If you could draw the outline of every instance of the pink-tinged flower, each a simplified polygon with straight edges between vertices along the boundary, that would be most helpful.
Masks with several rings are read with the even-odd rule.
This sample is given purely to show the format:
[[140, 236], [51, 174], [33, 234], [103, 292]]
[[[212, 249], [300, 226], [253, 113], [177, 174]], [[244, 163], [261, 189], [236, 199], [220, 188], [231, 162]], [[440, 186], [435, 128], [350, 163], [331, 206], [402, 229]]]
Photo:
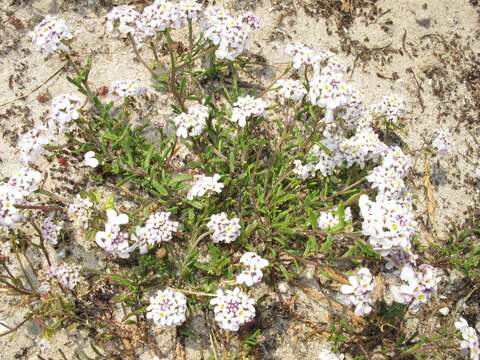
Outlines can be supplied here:
[[238, 331], [240, 326], [252, 320], [255, 316], [255, 300], [250, 298], [238, 288], [233, 289], [235, 290], [226, 290], [218, 289], [215, 297], [209, 303], [214, 306], [215, 319], [221, 328], [230, 331]]
[[155, 296], [150, 297], [150, 303], [146, 310], [146, 318], [153, 320], [156, 325], [161, 326], [177, 326], [182, 324], [186, 319], [187, 301], [186, 297], [182, 292], [167, 289], [162, 291], [158, 291]]
[[359, 316], [368, 315], [372, 311], [374, 302], [374, 296], [375, 285], [373, 277], [368, 268], [362, 268], [358, 271], [356, 276], [349, 276], [349, 285], [341, 285], [341, 291], [343, 294], [348, 295], [348, 302], [355, 306], [355, 314]]

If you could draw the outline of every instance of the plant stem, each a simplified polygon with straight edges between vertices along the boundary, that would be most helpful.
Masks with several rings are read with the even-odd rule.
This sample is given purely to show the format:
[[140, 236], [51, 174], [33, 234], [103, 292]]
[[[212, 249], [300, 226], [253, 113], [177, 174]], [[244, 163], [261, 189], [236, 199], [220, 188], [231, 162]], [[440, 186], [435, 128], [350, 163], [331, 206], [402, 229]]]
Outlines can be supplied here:
[[190, 295], [202, 296], [209, 297], [216, 297], [216, 294], [207, 293], [203, 292], [200, 292], [188, 290], [175, 288], [170, 288], [173, 290], [177, 291]]
[[132, 35], [129, 32], [128, 36], [132, 46], [133, 50], [138, 61], [150, 72], [152, 76], [153, 76], [157, 75], [155, 73], [148, 65], [143, 59], [140, 55], [135, 41]]
[[10, 329], [10, 330], [0, 334], [0, 337], [5, 336], [14, 332], [17, 330], [27, 322], [33, 317], [33, 313], [30, 313], [24, 320], [14, 327]]
[[18, 209], [31, 209], [40, 210], [45, 212], [58, 211], [62, 211], [65, 209], [63, 208], [58, 206], [38, 205], [13, 205]]
[[176, 101], [178, 106], [180, 107], [182, 111], [185, 111], [186, 109], [184, 105], [184, 101], [179, 93], [177, 88], [176, 75], [176, 60], [174, 52], [173, 41], [168, 30], [164, 32], [167, 40], [169, 56], [170, 56], [170, 67], [169, 86], [172, 93]]

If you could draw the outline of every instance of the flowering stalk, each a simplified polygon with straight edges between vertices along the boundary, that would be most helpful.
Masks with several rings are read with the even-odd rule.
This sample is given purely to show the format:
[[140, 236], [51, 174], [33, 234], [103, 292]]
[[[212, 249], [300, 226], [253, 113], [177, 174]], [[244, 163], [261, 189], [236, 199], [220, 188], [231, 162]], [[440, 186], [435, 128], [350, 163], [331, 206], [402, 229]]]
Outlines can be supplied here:
[[[150, 72], [152, 76], [153, 76], [157, 75], [155, 73], [148, 64], [144, 61], [139, 52], [138, 49], [136, 42], [131, 33], [128, 33], [128, 37], [130, 42], [132, 46], [132, 48], [135, 54], [136, 59]], [[151, 48], [154, 49], [154, 47]], [[153, 52], [156, 53], [156, 52], [157, 51]], [[153, 47], [153, 42], [152, 45]]]
[[176, 59], [174, 49], [173, 41], [170, 35], [169, 30], [165, 30], [165, 37], [167, 41], [167, 46], [170, 58], [170, 70], [169, 81], [170, 89], [179, 107], [182, 111], [186, 110], [182, 96], [179, 92], [177, 87], [176, 72]]

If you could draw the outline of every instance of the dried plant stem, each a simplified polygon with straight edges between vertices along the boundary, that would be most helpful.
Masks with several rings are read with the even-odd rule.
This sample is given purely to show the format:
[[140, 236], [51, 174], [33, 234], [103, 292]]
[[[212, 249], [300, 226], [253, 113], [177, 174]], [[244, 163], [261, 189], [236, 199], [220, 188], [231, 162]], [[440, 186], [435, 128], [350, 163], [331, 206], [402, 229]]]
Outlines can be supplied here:
[[129, 32], [128, 36], [137, 60], [150, 72], [152, 76], [153, 76], [157, 75], [155, 73], [150, 67], [143, 59], [140, 54], [136, 43], [132, 35]]
[[33, 317], [34, 314], [33, 313], [29, 313], [31, 314], [27, 315], [25, 319], [23, 320], [17, 325], [9, 330], [5, 332], [0, 334], [0, 337], [8, 335], [16, 331]]

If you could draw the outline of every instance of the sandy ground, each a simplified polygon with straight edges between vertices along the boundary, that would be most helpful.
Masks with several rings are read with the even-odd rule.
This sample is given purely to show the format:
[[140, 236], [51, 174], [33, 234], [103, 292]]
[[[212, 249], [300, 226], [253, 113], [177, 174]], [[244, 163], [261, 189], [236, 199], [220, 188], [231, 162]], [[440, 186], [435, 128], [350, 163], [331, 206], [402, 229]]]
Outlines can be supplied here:
[[[402, 139], [413, 152], [430, 139], [435, 129], [445, 127], [454, 132], [453, 152], [445, 158], [417, 159], [416, 168], [411, 177], [411, 185], [415, 191], [418, 218], [422, 226], [420, 237], [421, 241], [441, 243], [447, 236], [447, 229], [452, 223], [460, 224], [470, 217], [480, 196], [473, 175], [480, 162], [478, 111], [480, 107], [479, 18], [475, 1], [461, 0], [385, 0], [361, 7], [348, 8], [349, 1], [345, 0], [344, 19], [335, 12], [327, 18], [325, 8], [318, 6], [321, 1], [266, 0], [262, 1], [220, 1], [233, 9], [252, 8], [262, 21], [263, 27], [254, 37], [251, 51], [280, 66], [286, 59], [283, 49], [288, 42], [299, 41], [318, 49], [329, 49], [337, 53], [350, 68], [351, 77], [367, 103], [372, 103], [383, 95], [395, 92], [405, 97], [409, 112], [408, 124], [401, 134]], [[95, 1], [82, 1], [66, 4], [54, 0], [24, 1], [0, 0], [0, 116], [2, 135], [0, 146], [0, 175], [7, 177], [18, 168], [15, 147], [19, 135], [44, 118], [48, 105], [38, 95], [54, 96], [73, 90], [60, 71], [59, 75], [44, 83], [64, 65], [55, 57], [45, 61], [29, 41], [27, 34], [47, 13], [59, 14], [76, 32], [75, 49], [86, 56], [90, 50], [95, 55], [91, 78], [96, 88], [121, 78], [139, 79], [148, 84], [149, 75], [144, 68], [134, 62], [131, 50], [119, 41], [107, 38], [104, 28], [105, 7], [86, 6]], [[273, 335], [276, 351], [270, 355], [272, 359], [314, 359], [322, 341], [318, 339], [306, 341], [296, 326], [287, 322], [276, 328]], [[16, 334], [0, 339], [0, 359], [27, 359], [33, 357], [38, 329], [34, 324], [29, 324]], [[69, 335], [63, 330], [52, 342], [53, 359], [59, 358], [54, 348], [62, 347], [69, 360], [78, 346], [85, 347], [81, 334]], [[21, 320], [23, 314], [13, 299], [2, 297], [0, 301], [0, 319], [11, 325]], [[428, 200], [424, 185], [425, 174], [429, 177], [433, 185], [435, 213], [428, 215], [426, 211]], [[187, 344], [187, 359], [202, 358], [199, 344]], [[163, 99], [157, 101], [150, 115], [159, 116], [165, 111]], [[318, 303], [312, 307], [319, 314]], [[26, 94], [24, 99], [13, 99]]]

